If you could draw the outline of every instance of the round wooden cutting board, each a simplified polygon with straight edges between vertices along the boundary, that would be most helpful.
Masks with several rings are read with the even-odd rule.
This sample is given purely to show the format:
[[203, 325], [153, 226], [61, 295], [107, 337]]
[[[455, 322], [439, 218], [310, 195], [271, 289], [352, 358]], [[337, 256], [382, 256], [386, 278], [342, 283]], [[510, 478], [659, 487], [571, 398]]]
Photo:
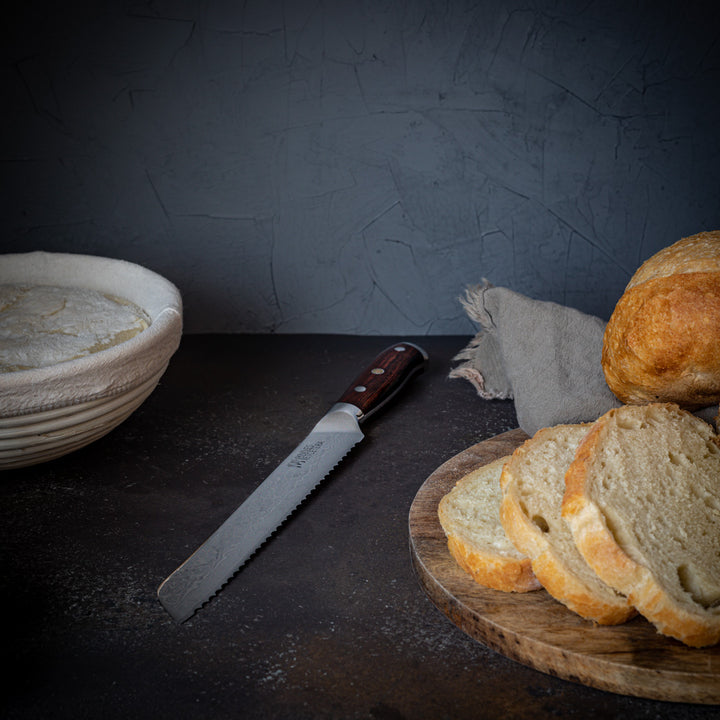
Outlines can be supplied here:
[[520, 430], [513, 430], [471, 447], [441, 465], [425, 482], [417, 493], [409, 513], [410, 545], [414, 568], [428, 596], [449, 619], [470, 636], [510, 658], [535, 669], [561, 678], [616, 693], [667, 701], [710, 704], [720, 703], [720, 645], [702, 649], [690, 648], [675, 640], [659, 635], [651, 624], [640, 616], [620, 626], [597, 626], [573, 613], [543, 590], [526, 593], [506, 593], [482, 587], [458, 567], [447, 548], [446, 538], [437, 518], [437, 507], [441, 497], [451, 490], [457, 480], [475, 468], [509, 454], [528, 437]]

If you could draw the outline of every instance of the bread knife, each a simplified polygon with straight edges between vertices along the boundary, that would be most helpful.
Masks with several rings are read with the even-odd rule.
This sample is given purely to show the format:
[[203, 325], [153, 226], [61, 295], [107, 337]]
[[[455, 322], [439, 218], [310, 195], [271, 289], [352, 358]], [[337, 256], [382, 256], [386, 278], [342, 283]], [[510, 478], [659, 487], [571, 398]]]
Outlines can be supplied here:
[[190, 617], [224, 586], [248, 559], [272, 534], [301, 503], [305, 498], [364, 435], [359, 425], [392, 398], [409, 379], [423, 371], [428, 363], [427, 353], [417, 345], [407, 342], [398, 342], [383, 350], [353, 382], [307, 436], [202, 545], [159, 586], [157, 593], [159, 601], [175, 621], [182, 623]]

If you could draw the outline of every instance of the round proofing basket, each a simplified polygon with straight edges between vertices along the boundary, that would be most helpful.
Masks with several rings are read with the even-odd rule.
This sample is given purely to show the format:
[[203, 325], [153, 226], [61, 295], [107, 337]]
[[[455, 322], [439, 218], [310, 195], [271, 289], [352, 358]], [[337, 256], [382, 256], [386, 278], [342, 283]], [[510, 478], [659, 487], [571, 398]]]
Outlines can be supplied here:
[[56, 458], [80, 448], [103, 436], [127, 418], [153, 391], [179, 344], [182, 332], [182, 303], [178, 289], [163, 277], [141, 266], [124, 261], [87, 255], [33, 252], [29, 253], [0, 255], [0, 284], [45, 285], [90, 289], [127, 299], [143, 309], [151, 319], [151, 326], [134, 337], [113, 347], [79, 358], [47, 367], [0, 374], [0, 469], [28, 466]]

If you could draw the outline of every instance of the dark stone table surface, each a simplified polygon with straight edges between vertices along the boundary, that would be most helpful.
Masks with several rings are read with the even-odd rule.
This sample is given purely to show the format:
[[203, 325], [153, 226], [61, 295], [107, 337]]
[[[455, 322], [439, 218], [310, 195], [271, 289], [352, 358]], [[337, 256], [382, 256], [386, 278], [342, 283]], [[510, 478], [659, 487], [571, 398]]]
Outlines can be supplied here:
[[293, 448], [375, 354], [399, 338], [280, 335], [188, 335], [155, 391], [139, 410], [114, 431], [84, 449], [45, 464], [2, 472], [0, 595], [4, 628], [2, 718], [289, 718], [449, 719], [476, 718], [718, 718], [718, 708], [657, 702], [603, 692], [546, 675], [505, 658], [464, 634], [430, 602], [413, 572], [408, 544], [408, 512], [418, 488], [441, 463], [473, 444], [516, 426], [512, 401], [482, 401], [466, 381], [447, 379], [453, 356], [468, 341], [465, 337], [403, 338], [419, 343], [431, 354], [429, 371], [406, 387], [396, 401], [363, 426], [367, 436], [220, 593], [187, 622], [178, 626], [156, 600], [157, 587], [243, 500]]

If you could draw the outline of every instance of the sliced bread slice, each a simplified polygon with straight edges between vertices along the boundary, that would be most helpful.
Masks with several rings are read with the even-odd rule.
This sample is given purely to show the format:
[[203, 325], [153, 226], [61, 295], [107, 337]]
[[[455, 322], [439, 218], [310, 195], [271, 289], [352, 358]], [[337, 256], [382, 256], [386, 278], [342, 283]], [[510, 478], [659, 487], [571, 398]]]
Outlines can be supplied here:
[[596, 573], [619, 592], [627, 595], [631, 603], [662, 633], [691, 646], [700, 647], [720, 643], [720, 440], [711, 426], [674, 404], [653, 404], [642, 406], [623, 406], [602, 415], [580, 447], [575, 460], [568, 471], [562, 512], [570, 527], [577, 547]]
[[539, 589], [541, 586], [532, 572], [529, 559], [519, 552], [506, 537], [499, 519], [501, 495], [499, 480], [503, 465], [508, 458], [503, 457], [473, 471], [461, 478], [450, 492], [441, 499], [438, 508], [438, 517], [448, 541], [448, 549], [459, 566], [482, 586], [504, 591], [525, 592]]
[[575, 546], [570, 529], [561, 516], [561, 505], [565, 489], [564, 476], [575, 455], [576, 449], [590, 428], [589, 424], [568, 424], [541, 429], [514, 452], [502, 471], [501, 482], [503, 494], [500, 515], [505, 532], [518, 550], [530, 557], [533, 571], [550, 595], [584, 618], [606, 625], [623, 623], [636, 613], [628, 600], [597, 577]]

